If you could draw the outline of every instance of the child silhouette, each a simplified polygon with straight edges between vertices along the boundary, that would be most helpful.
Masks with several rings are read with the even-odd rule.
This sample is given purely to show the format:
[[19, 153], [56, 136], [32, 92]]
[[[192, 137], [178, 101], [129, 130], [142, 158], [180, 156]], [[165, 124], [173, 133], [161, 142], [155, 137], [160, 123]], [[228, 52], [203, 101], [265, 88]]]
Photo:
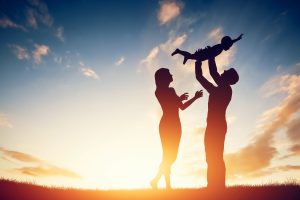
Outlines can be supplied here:
[[233, 44], [242, 38], [243, 34], [242, 33], [239, 37], [233, 40], [228, 36], [224, 36], [222, 39], [220, 44], [215, 45], [212, 47], [211, 48], [199, 49], [193, 54], [190, 53], [186, 51], [181, 50], [177, 48], [171, 55], [173, 56], [177, 54], [184, 56], [183, 64], [185, 64], [189, 58], [190, 59], [196, 60], [201, 62], [202, 61], [206, 60], [211, 56], [215, 57], [220, 54], [223, 50], [227, 51]]

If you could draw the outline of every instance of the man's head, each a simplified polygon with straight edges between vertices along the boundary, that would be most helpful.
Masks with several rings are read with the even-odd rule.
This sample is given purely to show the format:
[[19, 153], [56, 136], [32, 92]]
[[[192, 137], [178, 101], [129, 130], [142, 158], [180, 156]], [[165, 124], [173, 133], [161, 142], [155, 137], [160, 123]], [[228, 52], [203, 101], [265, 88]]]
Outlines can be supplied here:
[[239, 76], [237, 72], [234, 68], [230, 68], [229, 70], [224, 70], [224, 71], [221, 75], [222, 78], [224, 82], [230, 85], [233, 85], [237, 83], [239, 79]]
[[230, 48], [233, 44], [233, 40], [228, 36], [224, 36], [221, 41], [221, 43], [225, 51], [227, 51], [229, 48], [230, 50]]

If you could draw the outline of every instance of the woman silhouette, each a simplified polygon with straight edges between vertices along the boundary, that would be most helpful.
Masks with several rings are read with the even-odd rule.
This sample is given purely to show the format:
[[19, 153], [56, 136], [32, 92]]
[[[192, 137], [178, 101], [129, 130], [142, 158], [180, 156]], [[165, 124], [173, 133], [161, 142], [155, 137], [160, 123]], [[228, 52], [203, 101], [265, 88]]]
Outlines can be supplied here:
[[170, 179], [171, 167], [177, 158], [177, 154], [181, 136], [181, 124], [179, 116], [179, 108], [182, 110], [186, 109], [189, 106], [198, 98], [202, 97], [202, 90], [195, 93], [194, 97], [184, 103], [181, 102], [188, 99], [188, 93], [185, 93], [179, 97], [173, 88], [169, 86], [173, 79], [168, 69], [164, 68], [160, 68], [155, 74], [156, 89], [155, 94], [161, 106], [163, 113], [159, 126], [159, 130], [162, 147], [163, 154], [161, 163], [156, 176], [154, 178], [150, 183], [153, 189], [157, 189], [157, 184], [160, 178], [164, 175], [167, 189], [171, 189]]

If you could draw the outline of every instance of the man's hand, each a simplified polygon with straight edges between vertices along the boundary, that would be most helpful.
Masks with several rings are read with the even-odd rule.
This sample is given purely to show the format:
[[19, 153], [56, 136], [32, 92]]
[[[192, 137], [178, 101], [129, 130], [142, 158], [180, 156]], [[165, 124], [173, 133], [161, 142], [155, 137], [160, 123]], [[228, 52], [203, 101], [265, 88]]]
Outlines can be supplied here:
[[180, 98], [181, 101], [187, 100], [189, 96], [188, 97], [188, 93], [185, 93], [181, 95]]

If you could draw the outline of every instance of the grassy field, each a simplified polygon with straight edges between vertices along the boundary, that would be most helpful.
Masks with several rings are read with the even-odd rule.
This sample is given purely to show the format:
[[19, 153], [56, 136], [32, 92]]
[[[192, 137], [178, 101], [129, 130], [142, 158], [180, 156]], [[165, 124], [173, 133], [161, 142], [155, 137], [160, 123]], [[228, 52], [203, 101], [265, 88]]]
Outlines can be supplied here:
[[107, 199], [111, 200], [124, 199], [151, 199], [155, 200], [164, 199], [176, 199], [190, 200], [197, 199], [201, 200], [210, 199], [220, 199], [233, 200], [237, 199], [244, 200], [261, 200], [259, 199], [285, 200], [300, 199], [300, 185], [294, 184], [278, 185], [274, 184], [270, 185], [254, 186], [242, 186], [228, 187], [224, 192], [216, 191], [210, 191], [205, 188], [195, 189], [177, 189], [168, 191], [164, 190], [113, 190], [109, 191], [76, 189], [56, 188], [39, 186], [27, 183], [21, 183], [2, 179], [0, 182], [0, 199], [3, 200], [48, 200], [52, 199], [63, 200], [67, 199], [78, 200], [92, 200]]

